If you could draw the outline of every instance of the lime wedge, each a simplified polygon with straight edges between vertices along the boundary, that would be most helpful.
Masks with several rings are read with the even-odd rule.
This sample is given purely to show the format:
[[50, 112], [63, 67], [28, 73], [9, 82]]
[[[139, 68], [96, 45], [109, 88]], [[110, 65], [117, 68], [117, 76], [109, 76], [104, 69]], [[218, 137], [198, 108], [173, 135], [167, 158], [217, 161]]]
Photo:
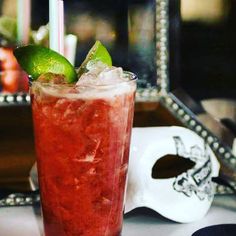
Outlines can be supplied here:
[[67, 59], [58, 53], [48, 48], [37, 45], [27, 45], [29, 46], [20, 47], [14, 50], [14, 54], [18, 62], [22, 68], [24, 70], [30, 75], [32, 76], [33, 80], [35, 80], [41, 75], [45, 73], [49, 73], [58, 74], [64, 75], [67, 83], [71, 83], [76, 81], [77, 77], [75, 69]]
[[93, 60], [100, 61], [109, 66], [112, 66], [112, 61], [111, 57], [109, 53], [102, 43], [101, 42], [97, 40], [93, 46], [88, 53], [86, 57], [86, 58], [81, 65], [78, 70], [78, 74], [79, 78], [85, 71], [86, 73], [86, 67], [89, 61]]
[[16, 30], [17, 32], [16, 28], [17, 28], [16, 24], [16, 20], [13, 18], [8, 17], [4, 16], [2, 17], [0, 17], [0, 35], [1, 35], [6, 39], [11, 41], [15, 41], [16, 39]]

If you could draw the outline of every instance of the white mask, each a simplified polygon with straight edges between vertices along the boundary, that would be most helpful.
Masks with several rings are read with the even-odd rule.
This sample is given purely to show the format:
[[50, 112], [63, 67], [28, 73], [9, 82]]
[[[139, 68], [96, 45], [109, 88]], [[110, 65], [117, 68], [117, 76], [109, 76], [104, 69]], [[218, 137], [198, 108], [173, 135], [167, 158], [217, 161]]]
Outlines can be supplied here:
[[[178, 222], [191, 222], [200, 219], [206, 214], [212, 203], [214, 195], [214, 185], [210, 179], [219, 175], [219, 164], [213, 152], [197, 134], [188, 129], [180, 127], [151, 127], [149, 128], [133, 128], [132, 133], [129, 170], [128, 175], [128, 182], [125, 209], [126, 213], [138, 207], [147, 207], [152, 209], [165, 217]], [[177, 158], [185, 158], [194, 162], [194, 166], [176, 177], [157, 179], [152, 177], [152, 171], [156, 162], [167, 155], [177, 155]]]

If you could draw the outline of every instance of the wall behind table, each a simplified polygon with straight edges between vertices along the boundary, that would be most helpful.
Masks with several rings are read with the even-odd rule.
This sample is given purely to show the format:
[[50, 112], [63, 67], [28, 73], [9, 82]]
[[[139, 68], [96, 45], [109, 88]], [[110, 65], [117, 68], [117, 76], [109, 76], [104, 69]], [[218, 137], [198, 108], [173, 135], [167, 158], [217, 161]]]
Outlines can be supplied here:
[[0, 188], [7, 187], [13, 187], [19, 189], [23, 189], [27, 190], [29, 188], [28, 179], [28, 175], [29, 171], [35, 160], [34, 147], [33, 133], [31, 115], [31, 111], [30, 106], [0, 106]]

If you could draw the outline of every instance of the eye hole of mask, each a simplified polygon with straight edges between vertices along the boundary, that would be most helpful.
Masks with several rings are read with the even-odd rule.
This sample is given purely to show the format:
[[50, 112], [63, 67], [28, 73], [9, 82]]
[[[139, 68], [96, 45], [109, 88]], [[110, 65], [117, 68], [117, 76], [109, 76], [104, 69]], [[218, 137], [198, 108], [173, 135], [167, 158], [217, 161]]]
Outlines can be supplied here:
[[195, 163], [189, 159], [181, 157], [182, 156], [172, 155], [166, 155], [159, 159], [154, 165], [152, 169], [152, 178], [155, 179], [163, 179], [176, 177], [181, 174], [194, 167]]

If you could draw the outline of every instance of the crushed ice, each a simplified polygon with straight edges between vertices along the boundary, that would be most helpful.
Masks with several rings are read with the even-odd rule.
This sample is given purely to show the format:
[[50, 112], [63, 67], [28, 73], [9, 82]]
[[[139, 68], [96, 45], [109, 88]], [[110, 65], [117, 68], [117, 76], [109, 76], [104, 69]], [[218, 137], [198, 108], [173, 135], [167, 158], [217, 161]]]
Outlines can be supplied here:
[[114, 84], [126, 81], [126, 80], [123, 75], [123, 69], [120, 67], [109, 67], [105, 64], [100, 61], [90, 61], [87, 66], [86, 68], [88, 72], [83, 74], [80, 78], [76, 84], [77, 85], [81, 86], [98, 85], [114, 85]]

